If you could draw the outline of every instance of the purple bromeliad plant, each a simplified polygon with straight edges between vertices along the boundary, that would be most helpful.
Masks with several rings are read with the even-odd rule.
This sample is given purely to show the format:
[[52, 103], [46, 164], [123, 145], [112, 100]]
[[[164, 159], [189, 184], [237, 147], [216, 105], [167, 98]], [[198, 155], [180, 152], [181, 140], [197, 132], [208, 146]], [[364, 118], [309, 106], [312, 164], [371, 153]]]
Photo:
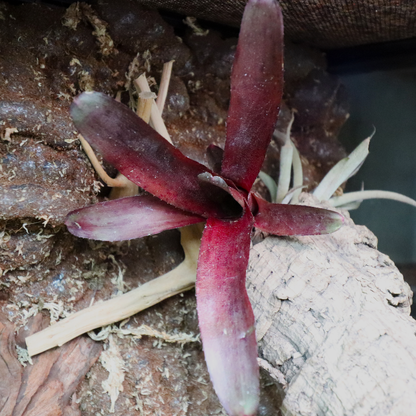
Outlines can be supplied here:
[[231, 97], [227, 126], [227, 137], [222, 162], [218, 157], [218, 149], [211, 148], [211, 156], [216, 157], [216, 172], [185, 156], [124, 105], [101, 93], [84, 93], [75, 99], [70, 112], [78, 130], [103, 157], [129, 179], [152, 194], [119, 199], [76, 210], [69, 214], [66, 224], [70, 232], [79, 237], [111, 241], [124, 240], [146, 236], [166, 230], [206, 221], [199, 255], [196, 286], [198, 316], [204, 352], [213, 385], [228, 414], [234, 416], [255, 415], [259, 399], [257, 352], [253, 313], [245, 287], [246, 268], [248, 264], [251, 234], [254, 227], [276, 235], [313, 235], [333, 232], [341, 226], [344, 218], [335, 212], [310, 207], [269, 203], [250, 190], [259, 172], [278, 116], [283, 84], [283, 27], [280, 7], [275, 0], [249, 0], [244, 13], [231, 79]]

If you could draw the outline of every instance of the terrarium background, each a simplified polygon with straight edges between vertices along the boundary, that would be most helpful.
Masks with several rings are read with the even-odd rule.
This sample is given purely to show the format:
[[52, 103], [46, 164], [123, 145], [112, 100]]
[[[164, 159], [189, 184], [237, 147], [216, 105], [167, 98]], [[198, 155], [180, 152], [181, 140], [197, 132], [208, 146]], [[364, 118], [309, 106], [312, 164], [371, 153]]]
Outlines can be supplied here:
[[[344, 83], [348, 86], [351, 104], [351, 123], [344, 128], [345, 145], [351, 150], [354, 144], [367, 136], [375, 125], [378, 129], [371, 148], [372, 153], [360, 174], [366, 182], [366, 187], [393, 190], [415, 197], [413, 164], [410, 132], [400, 136], [405, 125], [415, 132], [413, 118], [415, 106], [413, 101], [414, 69], [385, 71], [386, 61], [368, 73], [368, 67], [360, 70], [360, 59], [356, 59], [356, 74], [346, 74], [345, 64], [339, 65], [343, 55], [352, 51], [343, 48], [366, 44], [379, 44], [386, 41], [400, 41], [416, 36], [415, 9], [412, 2], [372, 2], [282, 1], [286, 24], [286, 35], [293, 40], [306, 43], [329, 51], [330, 67], [341, 76]], [[202, 384], [198, 384], [197, 379], [207, 380], [201, 349], [196, 346], [185, 346], [184, 350], [168, 345], [161, 350], [153, 346], [153, 339], [142, 339], [138, 344], [120, 346], [123, 358], [130, 357], [129, 365], [133, 371], [129, 375], [130, 387], [142, 383], [158, 397], [171, 398], [171, 386], [178, 387], [177, 397], [185, 403], [191, 397], [208, 410], [218, 406], [209, 388], [205, 388], [211, 396], [208, 402], [204, 400]], [[79, 249], [82, 253], [81, 259], [91, 275], [85, 293], [77, 295], [78, 308], [88, 306], [92, 296], [110, 297], [117, 287], [109, 280], [118, 274], [118, 267], [107, 259], [112, 255], [121, 258], [128, 270], [124, 280], [133, 285], [148, 280], [156, 273], [163, 273], [180, 261], [178, 239], [160, 236], [126, 245], [111, 245], [104, 247], [84, 241]], [[378, 201], [364, 203], [359, 213], [370, 205], [369, 216], [375, 220], [370, 226], [381, 239], [380, 249], [399, 261], [411, 261], [414, 252], [412, 243], [399, 234], [404, 231], [414, 239], [414, 210], [395, 203]], [[237, 27], [245, 2], [209, 1], [177, 1], [173, 2], [151, 2], [152, 5], [163, 6], [168, 20], [181, 13]], [[132, 324], [145, 323], [170, 331], [186, 328], [197, 331], [193, 295], [186, 295], [170, 300], [136, 317]], [[72, 273], [71, 254], [75, 241], [62, 230], [60, 235], [63, 251], [52, 251], [45, 267], [54, 266], [61, 254], [65, 260], [56, 276], [51, 274], [43, 278], [41, 273], [30, 278], [31, 289], [36, 296], [46, 291], [50, 295], [69, 289], [65, 278]], [[97, 400], [93, 403], [83, 399], [84, 412], [107, 408], [109, 399], [102, 391], [100, 382], [107, 377], [107, 372], [96, 365], [89, 378], [82, 381], [81, 392], [93, 390]], [[275, 408], [275, 388], [265, 382], [264, 407]], [[154, 384], [139, 378], [145, 370], [152, 376], [159, 373], [159, 377]], [[129, 394], [137, 391], [128, 387], [121, 397], [126, 406], [132, 407]], [[374, 228], [382, 223], [394, 225], [383, 236], [383, 232]], [[389, 160], [396, 160], [395, 166], [404, 169], [400, 174], [390, 171]], [[70, 151], [81, 167], [86, 166], [73, 146]], [[170, 365], [172, 377], [167, 381], [162, 370]], [[195, 376], [189, 389], [185, 382], [188, 372]], [[15, 292], [13, 300], [28, 300], [23, 293]], [[370, 173], [384, 179], [379, 183], [370, 182]], [[43, 241], [46, 251], [51, 251], [53, 239]], [[84, 172], [88, 185], [92, 185], [93, 176], [90, 172]], [[144, 275], [138, 278], [136, 272], [138, 258]], [[379, 165], [373, 168], [368, 167], [375, 159]], [[357, 189], [361, 180], [357, 175], [358, 183], [350, 184]], [[392, 178], [398, 178], [397, 183], [386, 183]], [[412, 193], [404, 187], [404, 183], [410, 184]], [[386, 213], [386, 206], [392, 206], [392, 212]], [[66, 206], [61, 208], [61, 218], [65, 213]], [[404, 108], [400, 109], [399, 104], [407, 101]], [[393, 240], [400, 242], [401, 246], [394, 246]], [[387, 146], [381, 142], [384, 134]], [[375, 219], [378, 212], [382, 219]], [[378, 56], [384, 56], [381, 48]], [[364, 218], [356, 222], [366, 223]], [[389, 153], [382, 155], [382, 149]], [[23, 335], [17, 341], [22, 343]]]
[[[320, 48], [337, 48], [410, 38], [416, 36], [416, 23], [415, 6], [413, 1], [367, 0], [355, 1], [343, 0], [339, 1], [315, 0], [280, 0], [283, 11], [285, 26], [285, 34], [293, 41], [304, 42]], [[240, 0], [136, 0], [140, 3], [232, 26], [239, 26], [246, 1]]]

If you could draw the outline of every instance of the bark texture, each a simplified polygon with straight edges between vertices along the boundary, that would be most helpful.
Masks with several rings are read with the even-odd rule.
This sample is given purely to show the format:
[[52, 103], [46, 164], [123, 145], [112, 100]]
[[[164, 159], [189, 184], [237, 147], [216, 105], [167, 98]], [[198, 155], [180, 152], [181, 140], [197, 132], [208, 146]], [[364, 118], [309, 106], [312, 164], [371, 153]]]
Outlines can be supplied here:
[[[356, 225], [347, 217], [345, 226], [332, 235], [307, 237], [269, 237], [253, 247], [248, 275], [248, 289], [257, 323], [257, 335], [261, 355], [260, 363], [281, 383], [283, 400], [282, 415], [367, 415], [416, 415], [416, 321], [409, 317], [412, 291], [389, 257], [376, 250], [377, 239], [366, 227]], [[303, 202], [309, 205], [317, 205], [310, 195], [303, 194]]]
[[24, 368], [16, 355], [16, 346], [24, 348], [24, 337], [49, 325], [49, 320], [40, 314], [35, 317], [16, 335], [14, 325], [9, 322], [6, 314], [0, 313], [0, 416], [81, 416], [76, 395], [76, 390], [101, 353], [102, 346], [87, 337], [80, 337], [75, 339], [58, 349], [51, 350], [34, 358], [30, 365], [24, 364]]

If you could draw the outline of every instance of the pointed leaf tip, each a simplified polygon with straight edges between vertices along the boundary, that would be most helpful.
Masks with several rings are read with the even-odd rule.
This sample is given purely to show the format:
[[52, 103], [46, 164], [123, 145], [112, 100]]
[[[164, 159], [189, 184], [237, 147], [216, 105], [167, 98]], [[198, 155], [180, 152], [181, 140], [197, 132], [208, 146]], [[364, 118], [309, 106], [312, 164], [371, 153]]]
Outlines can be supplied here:
[[332, 233], [336, 231], [341, 228], [344, 224], [345, 220], [344, 216], [336, 212], [328, 210], [325, 211], [327, 211], [328, 219], [326, 231], [327, 234]]
[[313, 192], [313, 194], [319, 201], [327, 200], [335, 193], [336, 189], [357, 172], [364, 162], [369, 153], [369, 147], [370, 141], [375, 132], [375, 130], [371, 136], [360, 143], [347, 157], [342, 159], [335, 164], [325, 176]]

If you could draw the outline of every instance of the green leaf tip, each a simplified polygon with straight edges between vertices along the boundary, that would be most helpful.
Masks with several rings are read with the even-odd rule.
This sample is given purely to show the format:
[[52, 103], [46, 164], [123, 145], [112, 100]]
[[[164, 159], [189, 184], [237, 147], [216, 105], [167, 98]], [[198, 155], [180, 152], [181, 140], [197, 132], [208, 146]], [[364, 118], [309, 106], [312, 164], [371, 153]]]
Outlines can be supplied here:
[[327, 218], [328, 222], [326, 228], [326, 233], [329, 234], [334, 232], [341, 228], [344, 224], [345, 220], [344, 216], [336, 212], [327, 210], [328, 214]]

